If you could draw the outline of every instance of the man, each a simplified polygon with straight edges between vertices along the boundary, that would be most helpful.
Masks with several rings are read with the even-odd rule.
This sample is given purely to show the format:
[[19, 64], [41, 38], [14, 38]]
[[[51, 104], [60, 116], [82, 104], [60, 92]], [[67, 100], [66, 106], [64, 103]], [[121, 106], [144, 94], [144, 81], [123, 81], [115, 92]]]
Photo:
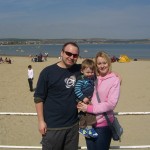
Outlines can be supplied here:
[[42, 136], [42, 140], [41, 142], [42, 146], [42, 150], [78, 150], [78, 141], [79, 137], [78, 130], [78, 113], [76, 105], [77, 105], [76, 101], [76, 97], [74, 91], [74, 87], [76, 80], [77, 76], [79, 76], [80, 72], [80, 65], [76, 64], [79, 54], [79, 49], [78, 45], [72, 42], [67, 42], [69, 43], [64, 44], [61, 53], [61, 61], [57, 63], [47, 67], [41, 72], [39, 77], [36, 90], [34, 95], [34, 99], [37, 113], [38, 117], [39, 130]]

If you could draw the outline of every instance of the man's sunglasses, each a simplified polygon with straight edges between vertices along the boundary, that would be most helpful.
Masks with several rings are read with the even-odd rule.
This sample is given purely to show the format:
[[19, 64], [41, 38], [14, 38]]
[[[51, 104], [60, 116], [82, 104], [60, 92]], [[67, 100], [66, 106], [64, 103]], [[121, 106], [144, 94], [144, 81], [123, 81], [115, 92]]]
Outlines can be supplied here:
[[77, 58], [79, 55], [80, 54], [75, 54], [65, 51], [63, 51], [66, 55], [70, 57], [73, 56], [73, 58]]

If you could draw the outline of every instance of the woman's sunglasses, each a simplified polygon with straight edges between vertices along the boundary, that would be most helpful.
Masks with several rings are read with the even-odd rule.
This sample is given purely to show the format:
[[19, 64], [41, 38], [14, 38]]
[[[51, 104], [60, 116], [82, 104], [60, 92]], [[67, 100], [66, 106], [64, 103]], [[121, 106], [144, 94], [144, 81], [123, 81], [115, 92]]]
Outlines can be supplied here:
[[79, 55], [80, 54], [75, 54], [65, 51], [63, 51], [66, 55], [70, 57], [73, 56], [73, 58], [77, 58]]

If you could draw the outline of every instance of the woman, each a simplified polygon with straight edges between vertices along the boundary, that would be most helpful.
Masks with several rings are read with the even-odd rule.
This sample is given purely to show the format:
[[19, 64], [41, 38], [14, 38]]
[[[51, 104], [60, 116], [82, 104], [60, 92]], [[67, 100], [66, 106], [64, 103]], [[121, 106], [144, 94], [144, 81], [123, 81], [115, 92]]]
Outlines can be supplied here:
[[96, 115], [96, 119], [97, 121], [95, 125], [94, 126], [95, 131], [98, 133], [98, 138], [95, 139], [91, 138], [86, 138], [86, 141], [88, 150], [109, 150], [110, 145], [111, 141], [112, 135], [111, 131], [103, 114], [105, 112], [107, 112], [107, 114], [111, 122], [113, 122], [114, 118], [113, 114], [113, 110], [114, 110], [117, 104], [119, 98], [120, 90], [120, 79], [112, 72], [111, 71], [111, 60], [109, 56], [105, 53], [104, 52], [101, 52], [97, 53], [95, 60], [97, 72], [97, 77], [98, 83], [97, 90], [101, 101], [99, 104], [98, 102], [96, 94], [96, 88], [94, 91], [92, 98], [92, 105], [89, 105], [82, 103], [81, 104], [77, 106], [80, 111], [91, 113]]

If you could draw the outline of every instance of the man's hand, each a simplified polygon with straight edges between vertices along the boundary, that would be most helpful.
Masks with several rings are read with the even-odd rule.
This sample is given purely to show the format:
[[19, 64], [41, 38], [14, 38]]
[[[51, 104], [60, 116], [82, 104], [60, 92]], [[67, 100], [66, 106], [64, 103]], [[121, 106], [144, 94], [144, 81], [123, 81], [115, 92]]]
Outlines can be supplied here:
[[39, 122], [39, 132], [43, 135], [45, 135], [47, 130], [47, 126], [45, 122], [44, 121], [40, 121], [42, 122]]

